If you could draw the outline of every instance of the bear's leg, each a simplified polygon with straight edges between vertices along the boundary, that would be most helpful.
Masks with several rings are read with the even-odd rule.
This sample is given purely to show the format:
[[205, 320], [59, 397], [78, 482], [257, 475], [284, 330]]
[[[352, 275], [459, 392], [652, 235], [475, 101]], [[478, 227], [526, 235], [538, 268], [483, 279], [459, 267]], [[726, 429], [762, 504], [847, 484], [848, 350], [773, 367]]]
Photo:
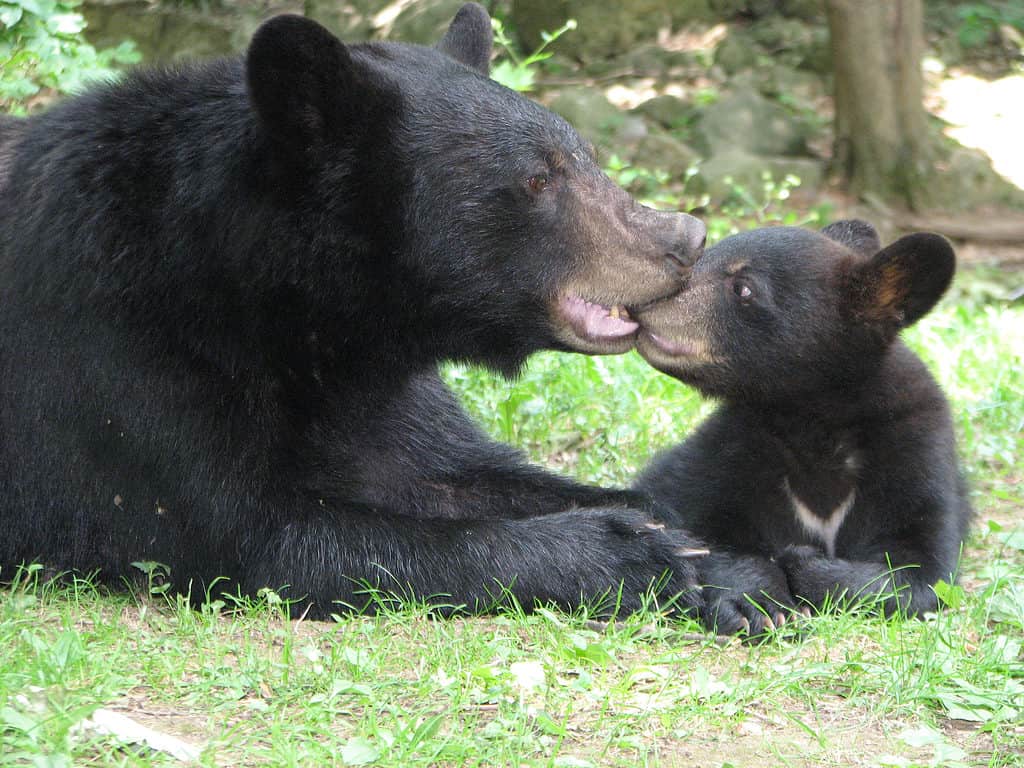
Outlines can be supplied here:
[[505, 590], [529, 611], [538, 601], [571, 609], [582, 604], [597, 606], [600, 614], [628, 613], [641, 607], [646, 593], [656, 594], [662, 606], [682, 612], [703, 608], [693, 560], [700, 547], [682, 532], [651, 525], [641, 513], [619, 508], [576, 510], [539, 517], [508, 520], [421, 519], [388, 514], [365, 508], [347, 508], [290, 519], [243, 543], [241, 588], [250, 594], [262, 587], [275, 588], [317, 617], [372, 605], [367, 588], [425, 600], [432, 604], [475, 611], [486, 610], [503, 601]]
[[860, 602], [870, 606], [874, 604], [886, 615], [901, 613], [912, 616], [938, 609], [938, 602], [933, 586], [940, 578], [951, 579], [952, 573], [940, 574], [938, 568], [928, 565], [931, 559], [922, 553], [896, 555], [877, 561], [830, 558], [815, 547], [791, 546], [777, 559], [787, 574], [791, 591], [798, 600], [806, 601], [819, 608], [839, 604]]

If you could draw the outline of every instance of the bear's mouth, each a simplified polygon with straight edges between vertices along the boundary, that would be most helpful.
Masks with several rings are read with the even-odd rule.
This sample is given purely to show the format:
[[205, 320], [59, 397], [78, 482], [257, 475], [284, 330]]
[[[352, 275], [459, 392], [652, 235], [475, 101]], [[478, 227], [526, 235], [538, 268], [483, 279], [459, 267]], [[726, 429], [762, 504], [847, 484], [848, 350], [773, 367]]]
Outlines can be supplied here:
[[674, 339], [670, 339], [645, 329], [645, 336], [651, 343], [655, 347], [661, 352], [671, 357], [676, 357], [689, 358], [696, 357], [701, 354], [702, 350], [696, 343], [683, 339], [678, 340]]
[[686, 371], [694, 371], [700, 368], [726, 363], [726, 359], [702, 341], [683, 337], [669, 337], [664, 334], [658, 334], [645, 326], [638, 335], [636, 342], [636, 349], [644, 359], [654, 367], [671, 374], [676, 374]]
[[573, 295], [564, 295], [559, 302], [562, 314], [577, 335], [584, 339], [596, 342], [618, 340], [634, 335], [640, 327], [638, 323], [632, 320], [626, 308], [622, 305], [617, 304], [609, 306]]

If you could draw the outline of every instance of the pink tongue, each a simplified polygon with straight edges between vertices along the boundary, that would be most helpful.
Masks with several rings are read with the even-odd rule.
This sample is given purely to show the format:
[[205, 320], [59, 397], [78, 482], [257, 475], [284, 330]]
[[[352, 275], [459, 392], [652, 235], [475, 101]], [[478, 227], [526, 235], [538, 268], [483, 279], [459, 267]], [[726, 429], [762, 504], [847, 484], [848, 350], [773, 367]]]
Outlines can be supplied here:
[[591, 338], [617, 338], [633, 334], [639, 327], [638, 323], [628, 320], [612, 317], [609, 313], [609, 309], [599, 304], [587, 302], [578, 297], [563, 297], [562, 304], [566, 316], [579, 334]]

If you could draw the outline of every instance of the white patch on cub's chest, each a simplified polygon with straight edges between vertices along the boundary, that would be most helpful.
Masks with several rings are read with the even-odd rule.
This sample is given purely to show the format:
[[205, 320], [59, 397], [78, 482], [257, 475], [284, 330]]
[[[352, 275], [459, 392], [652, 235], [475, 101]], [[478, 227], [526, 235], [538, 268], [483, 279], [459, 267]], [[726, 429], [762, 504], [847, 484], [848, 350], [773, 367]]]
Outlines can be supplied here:
[[783, 482], [783, 489], [790, 501], [797, 519], [803, 526], [806, 532], [821, 541], [829, 557], [835, 557], [835, 544], [838, 533], [847, 515], [853, 506], [855, 498], [855, 489], [851, 489], [847, 497], [826, 517], [820, 516], [813, 511], [793, 493], [787, 476]]

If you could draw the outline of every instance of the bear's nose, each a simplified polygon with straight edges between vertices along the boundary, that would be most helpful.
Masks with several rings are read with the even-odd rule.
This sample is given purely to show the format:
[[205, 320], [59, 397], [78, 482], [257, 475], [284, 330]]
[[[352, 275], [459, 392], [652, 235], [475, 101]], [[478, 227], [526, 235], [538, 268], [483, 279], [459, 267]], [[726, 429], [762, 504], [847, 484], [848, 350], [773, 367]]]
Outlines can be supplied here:
[[688, 214], [671, 211], [658, 211], [642, 205], [635, 208], [637, 218], [633, 220], [646, 233], [649, 250], [645, 249], [648, 257], [661, 261], [671, 272], [683, 277], [687, 276], [691, 268], [703, 253], [707, 232], [704, 222]]
[[686, 267], [692, 267], [703, 253], [706, 242], [707, 234], [706, 227], [702, 221], [688, 214], [679, 214], [681, 230], [678, 237], [676, 247], [669, 251], [669, 255], [681, 262]]

